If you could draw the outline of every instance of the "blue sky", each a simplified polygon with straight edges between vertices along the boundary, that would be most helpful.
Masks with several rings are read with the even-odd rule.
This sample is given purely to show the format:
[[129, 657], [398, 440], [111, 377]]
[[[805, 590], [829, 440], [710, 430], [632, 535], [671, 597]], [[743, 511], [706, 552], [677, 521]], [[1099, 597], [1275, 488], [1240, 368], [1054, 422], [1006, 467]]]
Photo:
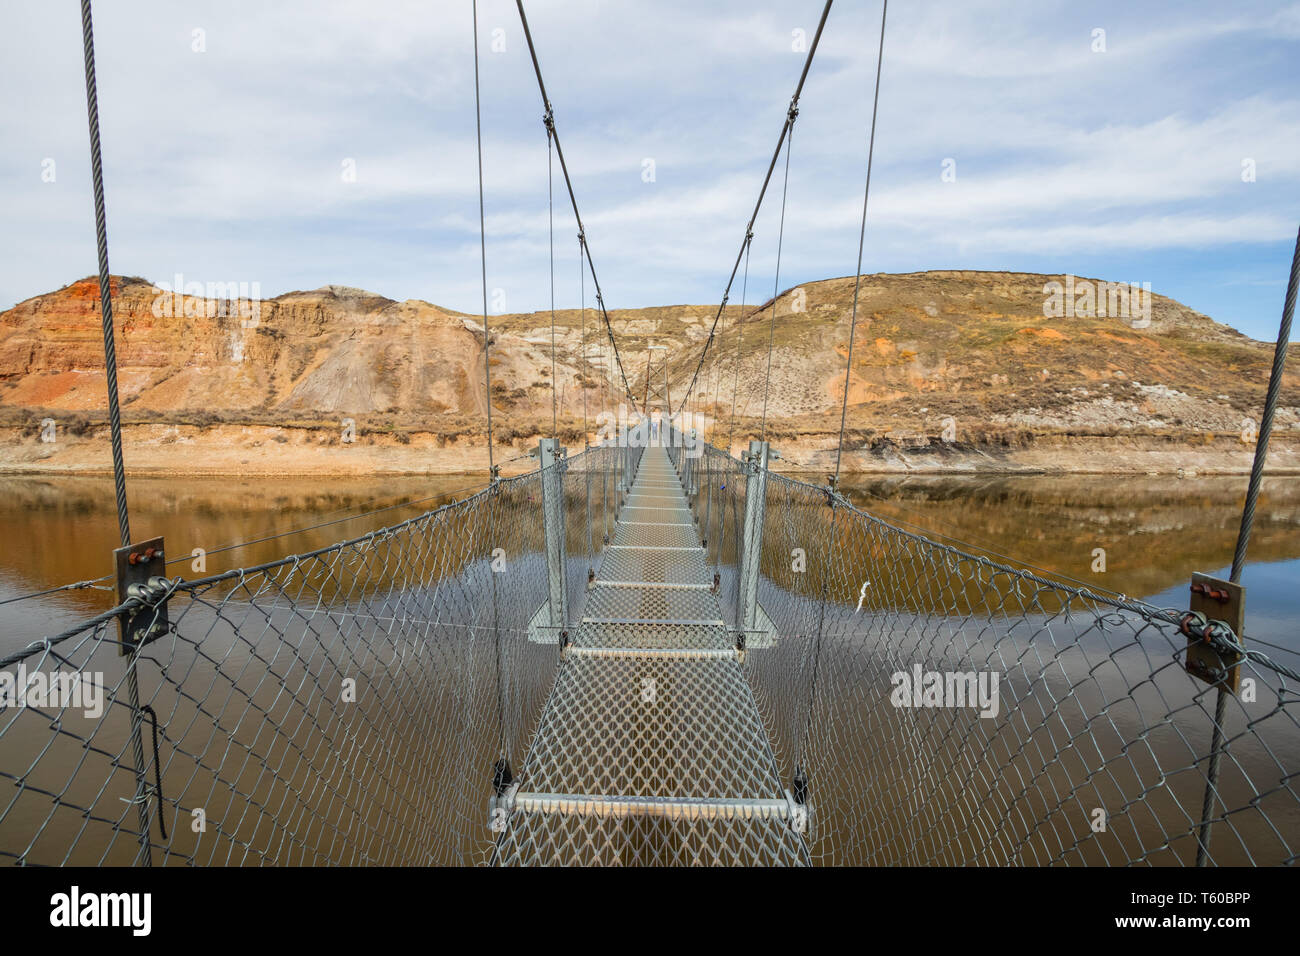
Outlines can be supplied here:
[[[1064, 272], [1143, 283], [1264, 340], [1275, 338], [1300, 206], [1300, 4], [917, 2], [890, 8], [864, 272], [970, 269]], [[258, 282], [264, 296], [337, 282], [475, 313], [480, 308], [470, 2], [455, 2], [98, 2], [95, 15], [112, 271], [160, 280]], [[802, 62], [792, 31], [814, 29], [820, 0], [728, 2], [533, 0], [528, 13], [609, 308], [718, 301]], [[0, 309], [96, 271], [77, 4], [33, 1], [6, 5], [0, 40], [0, 210]], [[880, 6], [839, 0], [805, 90], [794, 140], [780, 287], [854, 271]], [[509, 312], [544, 308], [549, 302], [546, 143], [538, 95], [513, 1], [480, 2], [489, 282]], [[556, 169], [557, 304], [572, 307], [579, 300], [576, 238]], [[750, 300], [772, 293], [780, 183], [757, 221]], [[941, 181], [944, 159], [955, 160], [956, 182]], [[1242, 182], [1243, 160], [1254, 160], [1255, 182]], [[343, 162], [355, 161], [356, 182], [344, 182]], [[654, 182], [643, 181], [645, 159], [654, 160]]]

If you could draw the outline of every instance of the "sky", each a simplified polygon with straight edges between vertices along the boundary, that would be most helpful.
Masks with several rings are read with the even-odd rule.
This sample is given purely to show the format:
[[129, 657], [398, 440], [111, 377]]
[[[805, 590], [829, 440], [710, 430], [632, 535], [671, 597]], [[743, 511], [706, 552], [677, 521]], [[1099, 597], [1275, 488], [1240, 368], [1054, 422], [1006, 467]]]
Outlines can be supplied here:
[[[960, 269], [1063, 273], [1145, 284], [1262, 340], [1275, 340], [1300, 214], [1300, 3], [895, 2], [888, 12], [863, 272]], [[94, 11], [111, 271], [161, 281], [256, 283], [263, 296], [339, 283], [473, 313], [482, 311], [471, 6], [469, 2], [100, 0]], [[533, 0], [525, 5], [607, 308], [719, 301], [804, 60], [799, 35], [812, 39], [822, 0], [655, 0]], [[78, 3], [22, 0], [4, 5], [0, 53], [0, 309], [97, 272]], [[781, 167], [756, 222], [747, 297], [753, 303], [802, 282], [854, 273], [880, 25], [879, 3], [841, 0], [833, 8], [801, 100], [791, 147], [784, 233], [780, 234]], [[553, 230], [556, 306], [577, 307], [582, 296], [576, 229], [556, 164], [553, 217], [548, 214], [548, 153], [539, 94], [514, 2], [480, 0], [478, 16], [490, 309], [494, 312], [542, 310], [550, 305]]]

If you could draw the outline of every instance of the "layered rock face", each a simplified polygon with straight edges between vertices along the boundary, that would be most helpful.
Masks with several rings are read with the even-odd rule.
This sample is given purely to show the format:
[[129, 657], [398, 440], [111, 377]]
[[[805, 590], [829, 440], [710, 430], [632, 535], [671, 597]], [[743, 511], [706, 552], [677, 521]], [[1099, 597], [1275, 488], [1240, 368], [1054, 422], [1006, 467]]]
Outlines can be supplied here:
[[[1166, 297], [1072, 277], [978, 271], [863, 276], [848, 382], [851, 424], [885, 435], [938, 433], [948, 418], [965, 433], [991, 429], [1232, 431], [1259, 409], [1272, 349]], [[366, 291], [335, 286], [253, 302], [237, 300], [240, 291], [179, 297], [140, 279], [112, 279], [121, 395], [129, 421], [185, 421], [203, 413], [256, 422], [364, 415], [371, 424], [469, 427], [486, 412], [484, 338], [481, 319], [416, 300], [397, 302]], [[692, 407], [710, 420], [735, 413], [742, 419], [767, 415], [793, 435], [826, 431], [845, 387], [854, 280], [846, 276], [798, 286], [761, 305], [728, 308], [713, 329], [717, 306], [688, 305], [614, 311], [611, 317], [629, 386], [638, 403], [645, 398], [647, 369], [653, 406], [666, 390], [676, 405], [694, 378]], [[569, 422], [626, 400], [622, 379], [596, 311], [557, 310], [552, 357], [551, 312], [490, 316], [493, 409], [519, 434], [550, 424], [553, 400]], [[97, 281], [89, 277], [0, 313], [0, 408], [102, 412], [105, 393]], [[1294, 374], [1285, 381], [1280, 430], [1296, 425], [1300, 391]], [[711, 330], [717, 333], [703, 366], [698, 361]]]
[[[164, 421], [170, 412], [215, 411], [282, 413], [372, 413], [395, 416], [479, 411], [483, 410], [483, 329], [470, 319], [422, 302], [396, 302], [360, 290], [332, 287], [254, 302], [169, 295], [143, 281], [115, 277], [112, 284], [120, 387], [124, 408]], [[87, 278], [54, 293], [28, 300], [0, 315], [0, 404], [57, 409], [96, 409], [104, 406], [104, 369], [97, 282]], [[531, 370], [520, 359], [524, 344], [507, 337], [493, 351], [503, 380], [526, 378]], [[561, 371], [572, 381], [574, 371], [566, 366]]]

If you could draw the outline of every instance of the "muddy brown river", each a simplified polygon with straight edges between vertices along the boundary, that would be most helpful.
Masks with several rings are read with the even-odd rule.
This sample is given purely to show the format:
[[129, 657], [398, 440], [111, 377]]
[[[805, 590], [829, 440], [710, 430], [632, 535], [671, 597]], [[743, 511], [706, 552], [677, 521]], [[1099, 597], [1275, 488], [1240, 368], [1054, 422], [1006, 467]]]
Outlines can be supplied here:
[[[846, 479], [842, 489], [861, 509], [962, 548], [1102, 589], [1172, 607], [1184, 606], [1191, 572], [1225, 573], [1236, 537], [1244, 478], [986, 477], [857, 477]], [[133, 479], [128, 486], [134, 536], [166, 535], [170, 573], [191, 579], [315, 549], [408, 518], [477, 490], [482, 481], [474, 476], [360, 479]], [[0, 477], [0, 653], [7, 653], [112, 606], [112, 593], [92, 586], [14, 602], [13, 597], [105, 575], [118, 536], [109, 477]], [[1276, 656], [1295, 666], [1300, 643], [1300, 478], [1266, 480], [1245, 575], [1248, 638], [1279, 648]], [[39, 800], [29, 799], [0, 825], [0, 853], [26, 849], [25, 826], [45, 825], [51, 846], [76, 845], [71, 862], [129, 863], [133, 847], [121, 839], [106, 853], [75, 835], [86, 822], [71, 812], [46, 819]], [[950, 806], [979, 816], [962, 795], [962, 781], [944, 777], [945, 764], [974, 766], [947, 741], [928, 749], [916, 740], [899, 739], [887, 754], [898, 760], [922, 760], [937, 789], [953, 788]], [[917, 857], [918, 848], [937, 839], [924, 823], [937, 810], [923, 802], [887, 827], [893, 835], [915, 828], [914, 841], [869, 858], [879, 862], [940, 861], [968, 850], [939, 844]], [[1278, 837], [1294, 846], [1300, 838], [1300, 821], [1286, 788], [1273, 781], [1272, 814], [1257, 832], [1244, 820], [1239, 831], [1267, 846], [1262, 862], [1277, 862]], [[1203, 727], [1191, 720], [1143, 736], [1151, 767], [1186, 766], [1189, 748], [1203, 747]], [[889, 717], [880, 700], [850, 696], [824, 704], [866, 728]], [[1270, 738], [1262, 769], [1300, 764], [1300, 732], [1293, 729]], [[204, 771], [180, 777], [174, 766], [164, 785], [171, 795], [185, 788], [202, 790], [213, 814], [220, 811], [219, 798]], [[41, 771], [52, 778], [75, 777], [81, 758], [75, 748], [48, 755]], [[0, 755], [11, 772], [40, 740], [20, 741], [12, 731], [0, 744]], [[267, 862], [233, 855], [204, 857], [185, 833], [174, 838], [177, 853], [204, 862]], [[835, 839], [849, 849], [881, 839], [869, 820]], [[1224, 862], [1248, 862], [1259, 855], [1225, 837], [1219, 845]], [[1135, 823], [1143, 846], [1157, 845], [1168, 818]], [[1021, 821], [1023, 832], [1051, 831], [1061, 806], [1044, 804], [1042, 821]], [[1166, 787], [1184, 805], [1196, 802], [1194, 779]], [[242, 649], [236, 642], [229, 651], [244, 653], [251, 674], [267, 649], [261, 644]], [[1039, 775], [1068, 791], [1068, 765], [1061, 763]], [[271, 820], [256, 818], [240, 836], [256, 845]], [[1039, 862], [1050, 857], [990, 853], [985, 862]], [[1187, 840], [1147, 862], [1186, 861]], [[998, 832], [999, 821], [967, 820], [967, 832]], [[425, 742], [436, 762], [457, 759], [436, 740]], [[283, 862], [319, 862], [306, 852], [278, 857]], [[172, 728], [193, 715], [182, 708], [169, 715]], [[1080, 851], [1074, 857], [1092, 862], [1115, 862]], [[306, 790], [311, 775], [285, 778]], [[262, 784], [254, 779], [247, 791], [266, 798]], [[1129, 693], [1121, 681], [1098, 692]], [[900, 808], [919, 797], [910, 792], [897, 797]], [[895, 799], [886, 785], [875, 783], [881, 798]], [[1134, 782], [1115, 782], [1109, 771], [1119, 792], [1129, 792]], [[1021, 801], [1018, 813], [1032, 812], [1033, 801]], [[1133, 781], [1143, 780], [1144, 767], [1134, 766]], [[1001, 797], [1001, 784], [994, 781], [988, 794]]]

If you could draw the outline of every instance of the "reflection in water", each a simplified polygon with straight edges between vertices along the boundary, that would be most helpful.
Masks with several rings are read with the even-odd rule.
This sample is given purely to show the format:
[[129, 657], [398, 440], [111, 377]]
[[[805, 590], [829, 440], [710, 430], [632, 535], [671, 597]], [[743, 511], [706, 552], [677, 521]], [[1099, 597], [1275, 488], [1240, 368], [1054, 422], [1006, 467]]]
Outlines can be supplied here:
[[[822, 567], [812, 560], [831, 536], [830, 512], [823, 494], [779, 480], [769, 487], [760, 599], [780, 638], [747, 656], [746, 669], [787, 779], [801, 763], [821, 788], [814, 856], [840, 863], [1192, 863], [1216, 692], [1183, 671], [1186, 640], [1175, 628], [931, 545], [864, 516], [841, 512], [835, 548]], [[940, 532], [1022, 560], [1089, 585], [1151, 597], [1162, 606], [1185, 608], [1190, 570], [1218, 571], [1232, 550], [1240, 512], [1223, 480], [1158, 496], [1159, 483], [1001, 478], [993, 481], [866, 481], [848, 491], [859, 507], [892, 522], [905, 520], [935, 540]], [[1243, 671], [1256, 686], [1255, 696], [1231, 703], [1226, 719], [1232, 759], [1224, 761], [1217, 789], [1226, 818], [1218, 827], [1211, 858], [1218, 864], [1277, 863], [1291, 858], [1300, 836], [1300, 807], [1292, 780], [1300, 758], [1300, 732], [1277, 674], [1250, 663]], [[1247, 570], [1247, 640], [1288, 666], [1297, 665], [1295, 582], [1300, 568], [1295, 501], [1300, 482], [1271, 482], [1252, 554], [1259, 562]], [[986, 721], [969, 709], [899, 709], [890, 699], [891, 675], [918, 666], [926, 671], [999, 673], [1004, 716]], [[1099, 807], [1110, 817], [1106, 835], [1094, 833], [1089, 819]], [[1098, 548], [1121, 561], [1092, 571]], [[790, 559], [803, 548], [811, 560], [805, 572]]]
[[[1156, 848], [1147, 862], [1187, 861], [1195, 849], [1183, 834], [1198, 805], [1207, 732], [1205, 694], [1168, 720], [1163, 719], [1188, 683], [1168, 645], [1098, 628], [1092, 612], [1065, 617], [1050, 601], [990, 613], [982, 595], [1005, 593], [1004, 584], [968, 567], [966, 589], [907, 590], [908, 575], [926, 567], [924, 550], [904, 551], [877, 530], [860, 528], [826, 616], [822, 671], [829, 676], [812, 716], [817, 726], [853, 730], [815, 740], [871, 774], [818, 773], [814, 822], [830, 842], [826, 858], [900, 863], [969, 858], [989, 863], [1130, 860], [1136, 848]], [[385, 774], [388, 795], [365, 825], [392, 828], [388, 813], [416, 815], [434, 781], [459, 780], [467, 805], [479, 806], [487, 758], [466, 759], [446, 732], [449, 713], [475, 734], [473, 750], [493, 749], [493, 646], [454, 634], [439, 644], [425, 625], [448, 608], [448, 593], [413, 587], [368, 605], [369, 623], [336, 612], [345, 640], [324, 642], [335, 657], [318, 658], [311, 639], [323, 622], [316, 608], [292, 614], [276, 603], [270, 623], [238, 642], [210, 607], [192, 605], [169, 678], [201, 689], [220, 676], [222, 710], [198, 720], [192, 697], [175, 693], [162, 713], [165, 791], [178, 808], [207, 805], [216, 818], [239, 815], [239, 839], [276, 826], [270, 810], [246, 814], [249, 794], [262, 809], [291, 794], [312, 823], [301, 839], [314, 847], [335, 820], [332, 800]], [[1181, 607], [1191, 570], [1219, 570], [1233, 548], [1243, 482], [1237, 479], [857, 479], [845, 493], [873, 514], [955, 537], [1087, 583]], [[209, 574], [306, 551], [406, 519], [482, 482], [464, 477], [362, 480], [133, 480], [130, 501], [136, 538], [165, 533], [176, 573], [193, 579], [189, 551], [207, 549]], [[108, 478], [24, 478], [0, 480], [0, 598], [102, 575], [118, 536]], [[291, 761], [268, 784], [260, 741], [230, 760], [221, 756], [229, 725], [255, 737], [260, 725], [243, 717], [283, 705], [282, 686], [304, 687], [302, 705], [316, 706], [312, 681], [333, 689], [357, 647], [376, 681], [399, 694], [374, 700], [377, 764], [356, 763], [351, 723], [330, 738], [328, 775]], [[1276, 861], [1277, 834], [1293, 844], [1300, 824], [1277, 770], [1300, 761], [1300, 736], [1286, 726], [1263, 753], [1235, 710], [1233, 758], [1225, 772], [1225, 799], [1238, 807], [1260, 792], [1268, 818], [1237, 817], [1215, 847], [1222, 862]], [[1294, 584], [1300, 564], [1300, 480], [1267, 481], [1246, 576], [1248, 634], [1297, 646]], [[507, 622], [523, 706], [510, 734], [526, 738], [550, 680], [554, 651], [521, 638], [542, 587], [533, 491], [521, 486], [507, 537], [532, 572], [503, 580], [532, 590], [507, 605], [526, 616]], [[985, 721], [966, 713], [889, 709], [889, 673], [912, 666], [965, 669], [974, 661], [1003, 673], [1003, 720]], [[753, 648], [746, 665], [783, 760], [802, 726], [809, 628], [799, 621], [772, 649]], [[0, 650], [10, 650], [109, 606], [110, 593], [82, 590], [0, 606]], [[781, 573], [781, 558], [819, 532], [825, 513], [814, 494], [802, 510], [770, 510], [763, 598], [775, 612], [779, 588], [805, 586]], [[479, 581], [453, 609], [458, 628], [476, 624], [489, 605], [473, 597], [492, 592], [481, 541], [464, 573]], [[85, 754], [74, 745], [43, 761], [45, 793], [95, 784], [72, 773]], [[48, 720], [34, 734], [8, 734], [5, 766], [24, 767], [49, 736]], [[34, 789], [0, 846], [38, 830], [50, 809]], [[716, 541], [724, 546], [724, 597], [730, 593], [738, 510], [732, 500]], [[570, 501], [571, 586], [586, 578], [579, 507]], [[1108, 842], [1087, 836], [1088, 811], [1097, 804], [1123, 810]], [[127, 725], [120, 703], [95, 740], [106, 753], [120, 753]], [[71, 810], [49, 824], [46, 839], [56, 842], [86, 824]], [[217, 554], [221, 546], [341, 519], [339, 523]], [[293, 723], [295, 735], [272, 741], [276, 754], [309, 746], [309, 726]], [[860, 604], [858, 570], [891, 568]], [[115, 773], [109, 800], [131, 795], [131, 777]], [[63, 732], [79, 740], [93, 729], [67, 714]], [[1273, 708], [1269, 731], [1288, 718], [1265, 693], [1256, 708]], [[813, 607], [788, 599], [782, 625]], [[465, 538], [453, 520], [440, 532], [447, 543]], [[114, 847], [108, 862], [127, 862], [130, 844]], [[107, 660], [109, 686], [120, 683], [120, 664]], [[276, 859], [311, 862], [312, 854], [295, 850]], [[277, 661], [277, 681], [264, 681], [266, 661]], [[1106, 570], [1093, 572], [1097, 549], [1105, 549]], [[155, 700], [156, 676], [151, 671], [143, 696]], [[313, 773], [337, 789], [316, 794]], [[1135, 689], [1131, 677], [1150, 673], [1156, 679]], [[86, 841], [87, 863], [104, 849]], [[942, 607], [964, 607], [961, 615], [934, 613]], [[382, 514], [346, 518], [382, 506]]]
[[[460, 476], [308, 479], [302, 478], [132, 478], [127, 487], [132, 533], [137, 540], [159, 535], [166, 536], [169, 575], [193, 580], [233, 568], [252, 566], [293, 553], [303, 553], [398, 522], [478, 490], [485, 483], [479, 476]], [[111, 568], [111, 551], [120, 545], [111, 477], [22, 477], [0, 478], [0, 602], [23, 594], [104, 576]], [[113, 605], [112, 591], [85, 588], [0, 606], [0, 653], [68, 627]], [[194, 567], [193, 549], [207, 551], [205, 572]], [[222, 549], [241, 542], [253, 542], [227, 551]], [[379, 514], [355, 517], [380, 508]]]
[[[922, 477], [876, 478], [852, 476], [841, 482], [842, 491], [859, 507], [889, 521], [908, 524], [915, 530], [974, 552], [1010, 556], [1014, 565], [1043, 569], [1087, 587], [1145, 599], [1159, 606], [1185, 606], [1192, 571], [1226, 575], [1238, 532], [1246, 482], [1245, 477], [1139, 478], [1094, 476], [955, 478]], [[1247, 587], [1247, 634], [1300, 648], [1295, 625], [1300, 616], [1300, 502], [1300, 477], [1273, 477], [1264, 481], [1242, 583]]]
[[[856, 505], [887, 520], [910, 525], [930, 536], [946, 535], [973, 550], [1012, 556], [1015, 563], [1044, 569], [1091, 587], [1176, 605], [1193, 571], [1216, 572], [1231, 559], [1245, 484], [1241, 477], [1177, 478], [1049, 477], [848, 477], [840, 487]], [[307, 551], [396, 522], [477, 490], [483, 483], [479, 476], [461, 476], [309, 479], [141, 478], [128, 483], [128, 499], [135, 538], [165, 534], [170, 551], [169, 572], [191, 579], [203, 576], [191, 566], [193, 548], [206, 550], [208, 574]], [[110, 477], [0, 477], [0, 600], [106, 574], [119, 539]], [[1266, 479], [1256, 519], [1246, 574], [1248, 620], [1273, 632], [1300, 617], [1300, 593], [1291, 585], [1300, 569], [1289, 564], [1270, 571], [1268, 563], [1300, 560], [1300, 477]], [[0, 648], [12, 647], [14, 631], [22, 630], [28, 640], [112, 605], [107, 591], [79, 590], [0, 607]], [[218, 549], [243, 541], [257, 542], [225, 552]], [[324, 527], [261, 541], [326, 522]], [[361, 518], [348, 517], [383, 508], [387, 511]], [[1097, 549], [1104, 549], [1104, 572], [1100, 568]]]

